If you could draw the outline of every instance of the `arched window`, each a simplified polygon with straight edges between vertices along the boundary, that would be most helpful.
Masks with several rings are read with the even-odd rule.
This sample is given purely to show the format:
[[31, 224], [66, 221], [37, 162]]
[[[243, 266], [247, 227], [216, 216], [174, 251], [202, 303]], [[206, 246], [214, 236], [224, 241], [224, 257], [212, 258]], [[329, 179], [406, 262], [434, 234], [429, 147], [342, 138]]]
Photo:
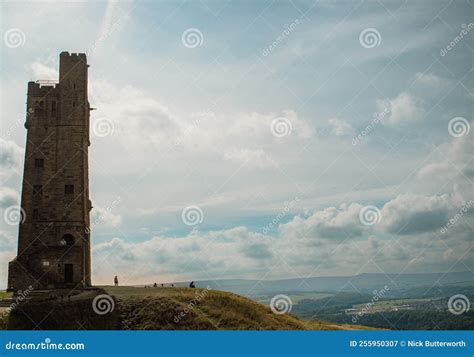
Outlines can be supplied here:
[[75, 240], [73, 236], [70, 234], [65, 234], [62, 239], [61, 243], [64, 245], [70, 246], [74, 245]]

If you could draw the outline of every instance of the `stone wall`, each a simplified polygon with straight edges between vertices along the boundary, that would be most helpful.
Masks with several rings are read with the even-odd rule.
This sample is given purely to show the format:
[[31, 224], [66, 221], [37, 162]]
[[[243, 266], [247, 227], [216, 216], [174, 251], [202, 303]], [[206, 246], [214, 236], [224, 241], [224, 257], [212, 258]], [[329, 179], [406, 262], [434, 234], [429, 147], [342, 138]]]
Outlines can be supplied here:
[[[18, 255], [10, 265], [8, 287], [16, 292], [31, 284], [37, 288], [54, 288], [68, 286], [91, 285], [89, 217], [91, 206], [89, 198], [88, 175], [89, 121], [89, 105], [87, 97], [87, 80], [88, 66], [85, 54], [70, 54], [64, 51], [60, 56], [59, 84], [53, 85], [44, 85], [34, 82], [28, 82], [27, 111], [26, 123], [27, 137], [21, 203], [24, 215], [24, 219], [19, 228]], [[65, 273], [65, 264], [72, 264], [72, 275]]]

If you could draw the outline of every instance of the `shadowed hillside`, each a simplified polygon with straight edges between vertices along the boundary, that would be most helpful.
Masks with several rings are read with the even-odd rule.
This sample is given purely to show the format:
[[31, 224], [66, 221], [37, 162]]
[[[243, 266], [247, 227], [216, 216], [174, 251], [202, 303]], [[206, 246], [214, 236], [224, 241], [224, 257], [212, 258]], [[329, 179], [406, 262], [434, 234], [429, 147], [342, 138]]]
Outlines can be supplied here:
[[[143, 329], [170, 330], [256, 330], [333, 330], [364, 329], [365, 327], [314, 321], [303, 321], [294, 316], [286, 314], [275, 314], [266, 306], [248, 299], [231, 293], [204, 289], [169, 288], [104, 287], [68, 297], [60, 301], [36, 297], [12, 311], [6, 328], [13, 329], [128, 329], [138, 330]], [[113, 310], [109, 312], [111, 304], [95, 305], [100, 309], [109, 311], [103, 315], [97, 314], [92, 307], [94, 298], [107, 293], [113, 297]]]
[[307, 322], [287, 314], [275, 314], [268, 307], [241, 296], [226, 292], [201, 289], [175, 288], [158, 288], [106, 287], [106, 291], [117, 298], [121, 311], [122, 329], [195, 329], [252, 330], [259, 329], [268, 330], [325, 329], [338, 329], [345, 330], [355, 328], [350, 325], [341, 325], [315, 321]]

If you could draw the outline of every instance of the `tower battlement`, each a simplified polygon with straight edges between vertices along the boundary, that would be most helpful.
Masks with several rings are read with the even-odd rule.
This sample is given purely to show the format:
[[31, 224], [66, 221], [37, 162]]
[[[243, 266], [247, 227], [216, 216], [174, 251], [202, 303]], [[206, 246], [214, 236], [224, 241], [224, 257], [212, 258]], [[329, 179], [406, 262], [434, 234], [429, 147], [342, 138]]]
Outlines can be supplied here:
[[68, 56], [69, 57], [80, 58], [84, 60], [86, 60], [86, 54], [84, 53], [69, 53], [68, 51], [64, 51], [60, 53], [60, 58]]
[[26, 127], [27, 133], [21, 203], [23, 218], [19, 227], [18, 247], [17, 256], [9, 265], [8, 288], [15, 291], [24, 289], [31, 285], [38, 289], [69, 287], [81, 287], [91, 285], [90, 246], [90, 213], [88, 159], [89, 133], [89, 105], [87, 96], [88, 76], [88, 68], [86, 55], [82, 53], [71, 54], [63, 51], [60, 55], [60, 67], [59, 82], [53, 86], [46, 82], [28, 82]]
[[58, 93], [58, 89], [57, 84], [52, 85], [50, 84], [44, 84], [38, 81], [32, 81], [28, 82], [28, 89], [27, 91], [28, 95], [43, 97], [44, 97]]

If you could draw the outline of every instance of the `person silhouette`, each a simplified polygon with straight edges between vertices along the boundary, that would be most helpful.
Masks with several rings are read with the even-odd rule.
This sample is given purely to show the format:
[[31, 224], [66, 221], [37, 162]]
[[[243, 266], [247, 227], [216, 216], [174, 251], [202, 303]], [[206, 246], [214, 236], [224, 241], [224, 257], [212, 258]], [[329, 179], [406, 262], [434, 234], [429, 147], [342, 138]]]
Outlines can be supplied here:
[[118, 278], [116, 275], [114, 278], [114, 285], [117, 286], [118, 286]]
[[155, 287], [157, 287], [157, 283], [155, 281], [154, 286]]
[[195, 288], [195, 285], [193, 280], [189, 285], [190, 288]]

